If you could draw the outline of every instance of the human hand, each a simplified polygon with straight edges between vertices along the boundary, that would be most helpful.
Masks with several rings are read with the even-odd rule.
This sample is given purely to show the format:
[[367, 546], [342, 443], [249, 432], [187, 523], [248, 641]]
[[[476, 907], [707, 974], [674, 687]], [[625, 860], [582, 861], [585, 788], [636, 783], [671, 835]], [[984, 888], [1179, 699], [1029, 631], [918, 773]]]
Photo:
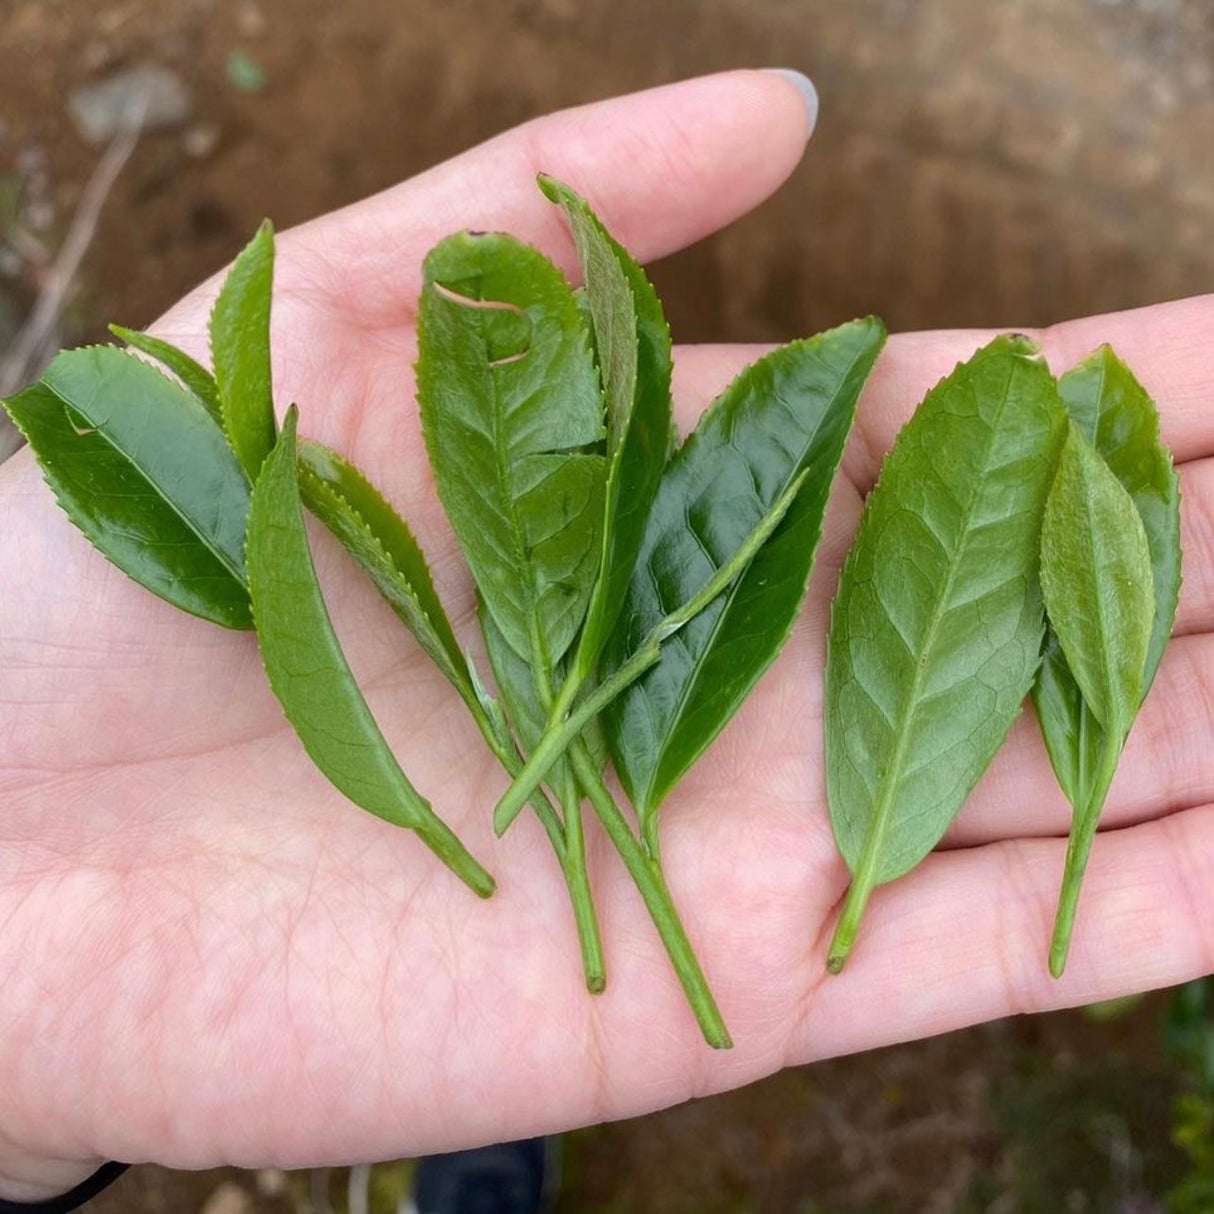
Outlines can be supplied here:
[[[537, 823], [527, 816], [495, 843], [491, 809], [505, 783], [455, 696], [333, 544], [318, 535], [317, 561], [336, 623], [372, 706], [411, 778], [500, 881], [497, 896], [481, 904], [411, 836], [351, 807], [311, 767], [265, 684], [254, 640], [183, 616], [109, 567], [60, 514], [26, 452], [0, 467], [0, 796], [0, 1195], [30, 1197], [68, 1187], [105, 1157], [189, 1166], [342, 1162], [440, 1150], [630, 1115], [753, 1080], [784, 1065], [920, 1036], [1016, 1012], [1072, 1005], [1185, 980], [1214, 968], [1214, 668], [1214, 365], [1205, 336], [1214, 325], [1214, 297], [1059, 326], [1039, 336], [1056, 372], [1110, 340], [1155, 394], [1182, 476], [1186, 577], [1174, 641], [1126, 750], [1091, 860], [1068, 972], [1056, 983], [1044, 967], [1070, 817], [1030, 718], [1022, 721], [937, 854], [875, 898], [846, 974], [827, 977], [824, 951], [848, 877], [833, 844], [824, 798], [820, 709], [828, 600], [881, 456], [925, 389], [988, 338], [977, 331], [892, 338], [868, 388], [832, 504], [808, 604], [792, 641], [737, 718], [664, 809], [663, 859], [675, 897], [738, 1046], [728, 1054], [707, 1050], [630, 879], [592, 826], [590, 860], [610, 974], [604, 995], [586, 995], [562, 876]], [[771, 193], [798, 160], [809, 128], [802, 96], [782, 77], [740, 71], [587, 107], [531, 123], [384, 194], [280, 236], [274, 319], [276, 399], [300, 404], [302, 430], [350, 455], [386, 489], [423, 540], [461, 639], [474, 637], [472, 589], [433, 490], [413, 404], [414, 316], [423, 252], [456, 227], [504, 228], [540, 245], [572, 273], [577, 263], [558, 214], [533, 188], [539, 168], [570, 182], [639, 257], [655, 258], [718, 228]], [[756, 349], [736, 346], [678, 350], [675, 401], [683, 429]], [[201, 355], [213, 281], [173, 310], [156, 331]]]

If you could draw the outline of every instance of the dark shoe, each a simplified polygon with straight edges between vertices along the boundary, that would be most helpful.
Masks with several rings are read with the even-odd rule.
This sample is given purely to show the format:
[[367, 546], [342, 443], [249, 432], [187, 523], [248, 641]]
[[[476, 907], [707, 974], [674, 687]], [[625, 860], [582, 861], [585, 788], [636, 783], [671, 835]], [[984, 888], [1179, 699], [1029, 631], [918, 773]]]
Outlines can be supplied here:
[[551, 1209], [559, 1186], [559, 1139], [535, 1138], [423, 1158], [418, 1165], [414, 1200], [419, 1214], [543, 1214]]

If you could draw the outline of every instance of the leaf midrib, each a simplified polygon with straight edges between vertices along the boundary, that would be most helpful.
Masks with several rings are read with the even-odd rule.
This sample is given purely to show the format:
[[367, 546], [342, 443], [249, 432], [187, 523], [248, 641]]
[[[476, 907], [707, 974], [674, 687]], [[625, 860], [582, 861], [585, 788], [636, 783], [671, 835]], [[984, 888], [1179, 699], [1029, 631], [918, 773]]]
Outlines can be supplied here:
[[[1019, 363], [1013, 363], [994, 422], [990, 428], [982, 465], [982, 475], [973, 478], [964, 511], [964, 531], [933, 611], [926, 640], [915, 662], [911, 686], [900, 715], [900, 725], [895, 746], [882, 788], [882, 794], [873, 811], [873, 826], [858, 866], [857, 876], [868, 867], [874, 867], [884, 838], [895, 790], [900, 783], [912, 724], [921, 700], [921, 685], [929, 663], [924, 660], [933, 650], [941, 623], [948, 612], [944, 605], [949, 601], [956, 577], [974, 530], [971, 524], [972, 515], [990, 460], [999, 424], [1007, 407]], [[976, 402], [976, 394], [971, 380], [968, 390]]]

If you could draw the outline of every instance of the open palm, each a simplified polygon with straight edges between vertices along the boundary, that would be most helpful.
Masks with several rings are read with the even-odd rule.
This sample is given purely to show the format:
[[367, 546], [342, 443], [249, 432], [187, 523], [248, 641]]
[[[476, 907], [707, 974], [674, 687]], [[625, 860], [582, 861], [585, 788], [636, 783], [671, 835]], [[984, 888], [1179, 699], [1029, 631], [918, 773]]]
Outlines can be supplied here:
[[[820, 706], [828, 599], [882, 454], [924, 390], [987, 339], [979, 332], [894, 337], [869, 384], [831, 509], [808, 605], [788, 647], [732, 725], [664, 808], [663, 855], [673, 891], [738, 1046], [726, 1054], [706, 1049], [630, 879], [592, 826], [589, 853], [610, 972], [606, 994], [586, 995], [561, 871], [530, 815], [495, 842], [490, 812], [505, 783], [456, 697], [337, 547], [318, 534], [316, 556], [337, 626], [372, 707], [412, 779], [500, 882], [496, 897], [480, 903], [412, 837], [347, 804], [309, 764], [266, 685], [253, 638], [186, 618], [109, 567], [59, 513], [26, 452], [0, 468], [0, 1072], [0, 1173], [13, 1193], [68, 1184], [98, 1156], [198, 1165], [344, 1161], [447, 1148], [633, 1114], [752, 1080], [786, 1064], [928, 1034], [1009, 1013], [1064, 1006], [1180, 981], [1214, 969], [1214, 488], [1214, 298], [1069, 324], [1040, 335], [1056, 372], [1109, 339], [1155, 394], [1183, 474], [1186, 574], [1174, 642], [1128, 746], [1094, 851], [1067, 978], [1052, 982], [1044, 966], [1070, 816], [1030, 720], [1022, 721], [941, 849], [910, 877], [877, 894], [847, 973], [827, 978], [824, 947], [848, 876], [834, 849], [824, 800]], [[536, 243], [572, 272], [576, 259], [557, 212], [533, 189], [536, 170], [552, 171], [588, 197], [617, 235], [643, 259], [666, 253], [717, 228], [774, 190], [799, 158], [809, 127], [799, 92], [780, 76], [740, 71], [565, 113], [523, 127], [384, 194], [281, 237], [274, 314], [276, 400], [300, 405], [302, 430], [350, 455], [384, 487], [423, 540], [461, 640], [473, 643], [472, 591], [427, 472], [413, 396], [414, 318], [422, 254], [456, 227], [504, 228]], [[685, 427], [756, 349], [701, 347], [677, 351], [676, 406]], [[212, 287], [201, 287], [156, 328], [201, 354]]]

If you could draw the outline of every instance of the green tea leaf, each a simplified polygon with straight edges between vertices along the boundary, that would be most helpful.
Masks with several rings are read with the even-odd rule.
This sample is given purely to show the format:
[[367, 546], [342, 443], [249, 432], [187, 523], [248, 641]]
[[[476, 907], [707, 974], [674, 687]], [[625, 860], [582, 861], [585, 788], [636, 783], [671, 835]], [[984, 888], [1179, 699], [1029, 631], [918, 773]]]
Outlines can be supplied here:
[[394, 757], [354, 679], [325, 606], [308, 547], [297, 475], [296, 409], [291, 406], [281, 436], [265, 464], [254, 490], [248, 522], [248, 559], [249, 583], [260, 648], [270, 684], [308, 754], [331, 783], [354, 803], [389, 822], [417, 831], [424, 842], [481, 896], [492, 893], [493, 882], [410, 783]]
[[579, 308], [566, 281], [540, 253], [504, 235], [464, 233], [445, 240], [427, 256], [419, 319], [418, 392], [426, 443], [440, 495], [488, 610], [515, 653], [531, 662], [539, 657], [550, 670], [566, 652], [582, 623], [597, 573], [604, 494], [604, 459], [595, 449], [603, 437], [602, 399]]
[[391, 607], [466, 702], [480, 704], [469, 668], [435, 588], [425, 557], [407, 524], [359, 469], [325, 446], [305, 440], [299, 444], [299, 486], [305, 506], [331, 531], [370, 578]]
[[270, 318], [274, 256], [274, 234], [268, 219], [235, 261], [224, 282], [210, 317], [210, 343], [223, 423], [229, 439], [250, 479], [255, 481], [263, 461], [275, 443], [276, 428], [273, 405], [270, 350]]
[[575, 690], [593, 670], [622, 607], [644, 535], [646, 521], [663, 472], [672, 435], [670, 380], [672, 368], [670, 333], [658, 298], [640, 266], [610, 235], [584, 199], [555, 179], [540, 175], [540, 186], [548, 198], [561, 206], [573, 235], [583, 272], [598, 361], [607, 404], [607, 481], [600, 570], [570, 675]]
[[217, 384], [211, 373], [188, 354], [170, 343], [147, 333], [130, 330], [112, 323], [109, 327], [111, 332], [132, 347], [157, 360], [177, 377], [203, 404], [215, 420], [222, 426], [223, 422]]
[[112, 346], [81, 348], [58, 355], [45, 373], [39, 389], [8, 403], [15, 420], [25, 430], [51, 484], [69, 515], [103, 553], [139, 582], [185, 610], [230, 627], [248, 627], [249, 619], [245, 590], [244, 527], [250, 492], [246, 477], [200, 401], [149, 364]]
[[1080, 771], [1089, 799], [1077, 804], [1050, 957], [1050, 971], [1057, 977], [1064, 971], [1082, 879], [1102, 808], [1126, 737], [1141, 701], [1156, 612], [1156, 591], [1146, 530], [1132, 497], [1082, 432], [1072, 423], [1045, 510], [1041, 552], [1041, 583], [1049, 620], [1071, 676], [1083, 699], [1078, 709], [1080, 727], [1100, 736], [1100, 749], [1090, 774], [1082, 751]]
[[836, 841], [855, 878], [829, 954], [832, 971], [842, 968], [872, 888], [909, 872], [936, 845], [997, 750], [1021, 709], [1039, 663], [1045, 624], [1037, 573], [1042, 516], [1066, 422], [1054, 381], [1027, 338], [1002, 337], [989, 344], [934, 388], [899, 435], [868, 501], [833, 604], [826, 675], [825, 736], [827, 787]]
[[809, 474], [783, 520], [733, 586], [663, 646], [661, 660], [621, 695], [604, 715], [616, 769], [651, 837], [662, 800], [723, 728], [789, 636], [808, 583], [828, 497], [862, 387], [885, 340], [884, 326], [871, 317], [778, 349], [743, 372], [712, 405], [667, 467], [650, 515], [625, 604], [603, 658], [607, 675], [621, 667], [659, 621], [692, 597], [743, 542], [784, 491], [803, 471]]
[[1124, 736], [1138, 709], [1155, 616], [1155, 602], [1150, 553], [1143, 524], [1130, 496], [1091, 444], [1073, 425], [1065, 442], [1044, 515], [1041, 545], [1041, 584], [1049, 621], [1087, 706], [1106, 731]]
[[[43, 383], [37, 383], [4, 402], [10, 416], [29, 442], [47, 482], [69, 518], [104, 556], [138, 583], [181, 610], [229, 628], [242, 629], [253, 626], [241, 554], [228, 551], [224, 560], [217, 553], [214, 538], [205, 539], [178, 509], [162, 484], [150, 478], [129, 454]], [[212, 506], [242, 518], [247, 508], [249, 486], [218, 431], [220, 451], [217, 456], [198, 437], [207, 416], [200, 405], [146, 364], [141, 365], [155, 379], [143, 384], [140, 372], [119, 398], [137, 409], [147, 387], [153, 392], [147, 412], [169, 425], [168, 448], [193, 452], [198, 459], [194, 474], [214, 491]], [[114, 350], [113, 354], [133, 364], [138, 361]], [[223, 541], [229, 528], [226, 522], [218, 530]], [[197, 410], [197, 427], [191, 425], [191, 410]], [[239, 574], [230, 566], [240, 557]]]
[[[1151, 558], [1155, 603], [1154, 625], [1140, 694], [1144, 698], [1151, 685], [1172, 629], [1180, 587], [1180, 545], [1179, 480], [1167, 450], [1160, 441], [1158, 413], [1151, 398], [1126, 365], [1106, 346], [1061, 377], [1058, 388], [1074, 422], [1103, 458], [1134, 501], [1145, 530]], [[1062, 788], [1073, 806], [1085, 808], [1091, 800], [1095, 775], [1104, 747], [1103, 730], [1087, 710], [1055, 635], [1047, 628], [1046, 647], [1034, 691], [1034, 704], [1050, 758]]]

